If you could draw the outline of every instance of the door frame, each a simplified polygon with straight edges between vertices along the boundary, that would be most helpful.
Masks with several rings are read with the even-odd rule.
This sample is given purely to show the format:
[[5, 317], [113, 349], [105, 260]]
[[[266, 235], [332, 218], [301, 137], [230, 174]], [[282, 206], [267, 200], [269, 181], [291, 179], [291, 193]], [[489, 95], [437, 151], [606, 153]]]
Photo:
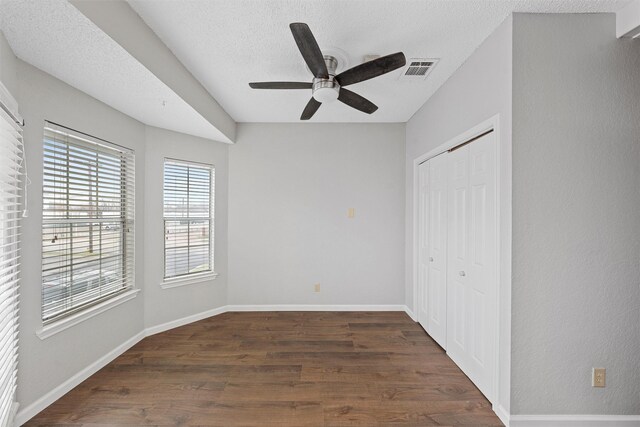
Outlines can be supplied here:
[[502, 139], [500, 124], [500, 114], [491, 117], [413, 160], [413, 255], [413, 312], [417, 316], [413, 320], [417, 321], [418, 293], [418, 259], [419, 249], [416, 234], [418, 227], [419, 205], [419, 182], [418, 168], [420, 164], [450, 149], [477, 137], [491, 129], [495, 133], [496, 169], [496, 275], [497, 280], [496, 305], [498, 311], [495, 334], [495, 351], [493, 387], [493, 396], [486, 396], [493, 406], [493, 410], [499, 415], [507, 413], [510, 399], [511, 331], [511, 204], [512, 175], [511, 142], [510, 138]]

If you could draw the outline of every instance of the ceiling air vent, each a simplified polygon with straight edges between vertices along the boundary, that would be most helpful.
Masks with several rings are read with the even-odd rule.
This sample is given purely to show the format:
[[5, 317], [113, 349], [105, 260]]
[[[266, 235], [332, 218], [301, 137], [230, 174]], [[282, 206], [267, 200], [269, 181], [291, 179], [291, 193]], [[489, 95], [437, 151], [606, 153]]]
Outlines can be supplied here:
[[416, 58], [412, 58], [407, 61], [404, 71], [399, 79], [406, 80], [410, 80], [419, 79], [424, 80], [428, 75], [434, 67], [438, 61], [438, 59]]

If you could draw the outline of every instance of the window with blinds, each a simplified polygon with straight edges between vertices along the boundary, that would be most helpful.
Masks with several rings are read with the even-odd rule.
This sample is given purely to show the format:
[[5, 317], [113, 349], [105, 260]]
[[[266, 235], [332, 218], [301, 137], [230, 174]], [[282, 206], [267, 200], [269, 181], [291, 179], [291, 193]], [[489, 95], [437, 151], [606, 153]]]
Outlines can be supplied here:
[[[17, 406], [16, 399], [18, 332], [18, 294], [20, 243], [20, 226], [22, 214], [22, 179], [24, 175], [24, 163], [23, 144], [21, 128], [7, 112], [0, 100], [0, 147], [0, 425], [5, 426], [13, 425], [13, 419]], [[4, 87], [0, 84], [0, 92], [5, 91]]]
[[214, 170], [212, 166], [198, 163], [189, 163], [165, 158], [164, 169], [164, 230], [165, 238], [164, 277], [168, 279], [193, 274], [213, 271], [213, 204]]
[[133, 287], [134, 279], [134, 153], [129, 149], [47, 122], [44, 130], [43, 149], [43, 164], [42, 295], [42, 322], [47, 323], [76, 312], [103, 301]]

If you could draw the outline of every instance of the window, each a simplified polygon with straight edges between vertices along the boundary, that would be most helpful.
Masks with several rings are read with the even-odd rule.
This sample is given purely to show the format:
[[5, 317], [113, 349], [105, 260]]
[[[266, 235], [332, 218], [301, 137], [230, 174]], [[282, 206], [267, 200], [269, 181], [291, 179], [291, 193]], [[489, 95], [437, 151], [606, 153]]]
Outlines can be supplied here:
[[182, 162], [165, 158], [164, 169], [164, 233], [165, 237], [164, 276], [167, 279], [203, 272], [213, 272], [212, 232], [213, 228], [213, 206], [214, 170], [212, 166], [203, 164]]
[[[23, 162], [23, 144], [21, 128], [7, 111], [13, 111], [0, 100], [0, 295], [0, 425], [4, 426], [13, 425], [13, 418], [17, 409], [16, 398], [18, 333], [18, 295], [20, 242], [21, 202], [23, 194], [21, 182], [24, 177]], [[0, 84], [0, 99], [12, 99], [2, 84]]]
[[133, 287], [134, 275], [134, 156], [133, 151], [46, 121], [44, 132], [43, 155], [44, 169], [43, 173], [42, 286], [42, 317], [45, 324], [99, 303]]

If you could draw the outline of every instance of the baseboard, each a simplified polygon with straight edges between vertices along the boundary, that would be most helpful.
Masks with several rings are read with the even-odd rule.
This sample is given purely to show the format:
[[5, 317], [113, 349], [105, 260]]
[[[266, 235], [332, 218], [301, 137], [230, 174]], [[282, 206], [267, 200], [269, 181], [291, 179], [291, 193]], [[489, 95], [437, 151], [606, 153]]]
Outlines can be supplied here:
[[404, 306], [404, 310], [411, 319], [415, 322], [417, 322], [417, 317], [413, 311], [407, 306]]
[[493, 404], [492, 409], [505, 426], [509, 427], [510, 425], [510, 415], [508, 411], [501, 405], [497, 404], [499, 405]]
[[145, 329], [145, 336], [149, 336], [191, 323], [226, 312], [227, 311], [227, 306], [224, 306], [202, 312], [175, 320], [158, 325], [150, 327]]
[[227, 312], [271, 311], [405, 311], [408, 315], [412, 317], [412, 313], [405, 305], [311, 305], [285, 304], [283, 305], [228, 305], [192, 315], [145, 329], [145, 336], [149, 336], [220, 314]]
[[509, 418], [509, 424], [504, 423], [510, 427], [640, 427], [640, 415], [511, 415]]
[[99, 359], [82, 370], [28, 406], [18, 411], [15, 418], [15, 425], [19, 426], [23, 424], [60, 398], [89, 377], [105, 366], [141, 340], [145, 337], [145, 332], [141, 331], [103, 356]]
[[230, 312], [263, 311], [406, 311], [406, 305], [319, 305], [297, 304], [283, 304], [281, 305], [230, 305], [226, 306], [226, 311]]

